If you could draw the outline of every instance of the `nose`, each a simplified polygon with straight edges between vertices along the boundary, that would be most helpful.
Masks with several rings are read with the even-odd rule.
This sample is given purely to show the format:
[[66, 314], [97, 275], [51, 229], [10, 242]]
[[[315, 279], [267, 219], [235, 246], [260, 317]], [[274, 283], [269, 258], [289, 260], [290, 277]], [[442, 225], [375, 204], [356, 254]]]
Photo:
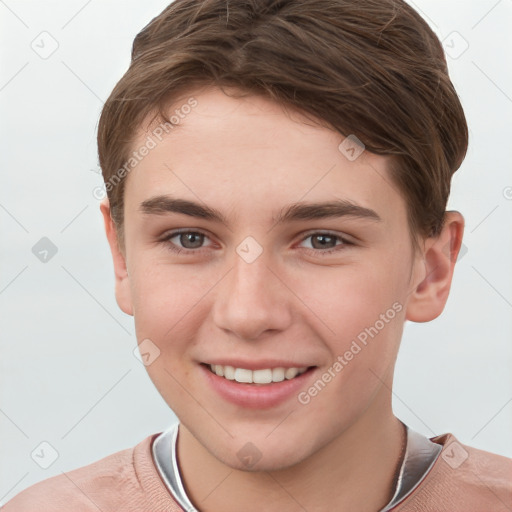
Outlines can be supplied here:
[[270, 262], [263, 252], [255, 261], [249, 263], [239, 256], [235, 255], [232, 269], [223, 281], [215, 301], [213, 316], [216, 326], [244, 340], [255, 340], [271, 332], [275, 334], [286, 329], [292, 323], [291, 300], [291, 292], [276, 275], [276, 271], [269, 266]]

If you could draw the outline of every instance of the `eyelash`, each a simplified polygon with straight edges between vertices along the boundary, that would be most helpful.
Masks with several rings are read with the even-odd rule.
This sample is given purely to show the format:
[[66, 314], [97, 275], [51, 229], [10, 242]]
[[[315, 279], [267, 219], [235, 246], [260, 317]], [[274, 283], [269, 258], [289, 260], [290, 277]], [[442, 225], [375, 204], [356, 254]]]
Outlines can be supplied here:
[[[309, 238], [313, 237], [315, 235], [320, 235], [332, 237], [342, 242], [341, 244], [338, 244], [334, 247], [326, 250], [311, 248], [304, 248], [310, 252], [314, 252], [316, 256], [317, 254], [328, 255], [346, 249], [346, 246], [356, 245], [340, 235], [327, 231], [313, 231], [306, 234], [299, 242], [303, 242]], [[168, 249], [177, 254], [182, 253], [192, 255], [201, 251], [202, 247], [197, 249], [192, 249], [180, 248], [169, 240], [181, 234], [198, 234], [209, 238], [207, 234], [200, 231], [183, 229], [181, 230], [174, 231], [165, 236], [161, 241]]]

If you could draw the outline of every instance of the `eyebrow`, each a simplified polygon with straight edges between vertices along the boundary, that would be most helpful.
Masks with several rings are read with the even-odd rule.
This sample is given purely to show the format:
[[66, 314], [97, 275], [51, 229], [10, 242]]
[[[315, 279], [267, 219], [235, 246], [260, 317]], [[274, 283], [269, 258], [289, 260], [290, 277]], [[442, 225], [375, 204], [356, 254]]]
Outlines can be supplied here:
[[[315, 220], [328, 218], [349, 217], [373, 220], [378, 222], [383, 219], [373, 210], [359, 205], [346, 199], [338, 199], [334, 201], [315, 203], [295, 203], [284, 207], [271, 219], [274, 224], [303, 220]], [[168, 213], [176, 213], [229, 225], [228, 221], [222, 213], [214, 208], [188, 200], [177, 198], [167, 195], [160, 195], [148, 199], [142, 202], [139, 209], [145, 215], [160, 215]]]

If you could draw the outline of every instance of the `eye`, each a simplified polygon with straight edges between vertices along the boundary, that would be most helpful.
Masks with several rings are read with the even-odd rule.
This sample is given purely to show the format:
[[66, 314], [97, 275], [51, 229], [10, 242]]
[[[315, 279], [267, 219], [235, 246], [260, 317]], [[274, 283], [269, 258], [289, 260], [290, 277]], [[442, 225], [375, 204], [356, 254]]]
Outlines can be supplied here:
[[[168, 249], [176, 253], [183, 253], [196, 254], [203, 248], [214, 244], [204, 245], [205, 240], [210, 240], [207, 235], [199, 231], [184, 230], [170, 232], [160, 240]], [[311, 232], [303, 237], [301, 242], [303, 243], [310, 239], [310, 247], [303, 247], [308, 251], [312, 252], [316, 255], [320, 254], [323, 255], [341, 251], [354, 244], [345, 237], [340, 235], [329, 232]]]
[[355, 245], [343, 236], [328, 232], [311, 232], [305, 236], [302, 240], [302, 243], [309, 239], [311, 239], [311, 248], [306, 247], [307, 250], [313, 251], [316, 255], [319, 253], [324, 254], [328, 254], [346, 249], [345, 247]]
[[[198, 249], [202, 249], [205, 239], [208, 239], [207, 235], [198, 231], [193, 231], [181, 230], [172, 232], [164, 236], [161, 241], [170, 250], [177, 253], [187, 253], [185, 252], [195, 253], [199, 252]], [[176, 238], [176, 242], [171, 241]]]

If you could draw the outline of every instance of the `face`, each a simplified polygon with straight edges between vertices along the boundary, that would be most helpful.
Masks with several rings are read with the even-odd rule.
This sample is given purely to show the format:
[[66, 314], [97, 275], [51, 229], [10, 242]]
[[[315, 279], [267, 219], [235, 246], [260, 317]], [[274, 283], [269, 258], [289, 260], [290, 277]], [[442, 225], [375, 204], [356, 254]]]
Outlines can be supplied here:
[[137, 339], [151, 349], [147, 369], [159, 392], [187, 429], [215, 457], [229, 466], [243, 469], [248, 457], [259, 460], [254, 469], [277, 469], [301, 462], [337, 438], [369, 411], [390, 411], [389, 394], [382, 391], [390, 384], [415, 270], [404, 200], [391, 182], [388, 158], [364, 151], [359, 156], [347, 146], [339, 147], [345, 138], [336, 132], [313, 124], [260, 96], [233, 98], [214, 88], [204, 88], [176, 103], [173, 111], [194, 97], [194, 108], [181, 110], [180, 125], [163, 136], [154, 137], [155, 126], [140, 130], [133, 149], [141, 148], [151, 136], [155, 144], [128, 175], [125, 192], [125, 231], [127, 275], [118, 289], [118, 302], [124, 311], [134, 315]]

